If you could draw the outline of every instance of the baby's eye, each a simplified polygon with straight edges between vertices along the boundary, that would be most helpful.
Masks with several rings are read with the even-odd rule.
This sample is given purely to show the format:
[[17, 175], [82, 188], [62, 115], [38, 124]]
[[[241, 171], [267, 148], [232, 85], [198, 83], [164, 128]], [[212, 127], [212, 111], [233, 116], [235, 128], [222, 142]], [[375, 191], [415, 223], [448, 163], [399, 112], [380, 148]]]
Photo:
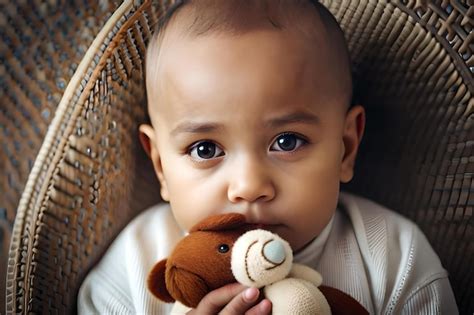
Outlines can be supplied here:
[[193, 159], [198, 160], [206, 160], [215, 158], [223, 155], [223, 150], [219, 148], [216, 144], [210, 141], [202, 141], [195, 143], [190, 149], [189, 154]]
[[276, 139], [271, 146], [270, 150], [273, 151], [293, 151], [297, 149], [306, 143], [308, 142], [296, 134], [290, 133], [284, 133], [280, 135], [276, 138]]

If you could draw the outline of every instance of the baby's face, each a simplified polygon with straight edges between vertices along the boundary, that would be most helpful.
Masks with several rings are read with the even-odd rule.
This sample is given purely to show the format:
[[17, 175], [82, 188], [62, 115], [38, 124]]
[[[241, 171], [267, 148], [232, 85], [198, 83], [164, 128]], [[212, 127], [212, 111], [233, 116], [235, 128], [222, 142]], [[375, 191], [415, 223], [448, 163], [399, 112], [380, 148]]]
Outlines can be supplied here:
[[289, 32], [281, 31], [259, 30], [239, 36], [212, 35], [195, 38], [178, 38], [163, 42], [160, 58], [159, 79], [152, 81], [149, 92], [150, 114], [154, 128], [141, 125], [142, 139], [150, 144], [149, 153], [160, 181], [163, 198], [169, 201], [176, 220], [185, 230], [211, 214], [234, 212], [243, 213], [249, 222], [259, 224], [288, 240], [294, 250], [300, 249], [318, 235], [328, 223], [336, 208], [340, 181], [348, 181], [352, 176], [352, 168], [359, 139], [354, 138], [352, 148], [350, 134], [363, 126], [363, 111], [358, 107], [348, 113], [344, 97], [334, 97], [330, 66], [325, 61], [323, 39], [311, 46]]

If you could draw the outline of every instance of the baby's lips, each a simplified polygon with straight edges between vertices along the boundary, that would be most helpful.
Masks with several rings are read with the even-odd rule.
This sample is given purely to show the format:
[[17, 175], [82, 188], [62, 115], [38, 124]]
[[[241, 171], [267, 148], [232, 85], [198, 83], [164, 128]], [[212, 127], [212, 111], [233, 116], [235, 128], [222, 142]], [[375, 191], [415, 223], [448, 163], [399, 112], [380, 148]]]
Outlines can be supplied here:
[[265, 229], [265, 224], [259, 223], [248, 223], [246, 227], [249, 230], [261, 229]]
[[264, 230], [271, 231], [278, 225], [274, 224], [255, 223], [250, 223], [248, 224], [247, 224], [245, 229], [248, 231], [253, 230], [260, 229]]
[[246, 230], [248, 231], [258, 229], [266, 230], [268, 231], [275, 232], [275, 228], [283, 225], [279, 224], [275, 224], [261, 223], [248, 223], [245, 227]]

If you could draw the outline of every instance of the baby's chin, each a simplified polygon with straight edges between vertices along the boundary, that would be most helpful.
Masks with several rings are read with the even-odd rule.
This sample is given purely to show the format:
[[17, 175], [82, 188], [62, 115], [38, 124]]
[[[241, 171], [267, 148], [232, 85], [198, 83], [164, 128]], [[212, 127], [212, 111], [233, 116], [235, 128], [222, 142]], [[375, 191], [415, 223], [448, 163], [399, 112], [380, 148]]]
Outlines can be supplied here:
[[303, 251], [319, 237], [325, 230], [325, 228], [320, 229], [316, 229], [312, 231], [306, 231], [306, 234], [291, 228], [285, 228], [280, 231], [280, 233], [276, 232], [279, 236], [287, 241], [290, 245], [292, 249], [294, 255], [295, 255]]
[[290, 241], [290, 244], [293, 250], [293, 254], [296, 255], [301, 252], [305, 250], [317, 237], [317, 236], [312, 237], [309, 241], [301, 243], [303, 244], [301, 245], [297, 245], [293, 246]]

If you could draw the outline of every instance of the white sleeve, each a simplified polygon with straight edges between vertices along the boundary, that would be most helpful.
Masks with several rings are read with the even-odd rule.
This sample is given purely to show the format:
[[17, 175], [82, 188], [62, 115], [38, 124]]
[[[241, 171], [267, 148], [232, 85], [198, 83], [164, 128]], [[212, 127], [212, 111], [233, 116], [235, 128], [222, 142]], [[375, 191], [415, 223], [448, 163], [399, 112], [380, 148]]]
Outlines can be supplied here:
[[154, 297], [147, 289], [147, 280], [148, 274], [154, 264], [167, 256], [176, 243], [182, 236], [182, 232], [176, 224], [170, 212], [165, 209], [154, 208], [142, 213], [125, 228], [111, 245], [102, 259], [91, 271], [87, 276], [80, 289], [78, 297], [78, 314], [169, 314], [172, 304], [166, 304]]
[[398, 307], [394, 308], [394, 313], [409, 314], [433, 314], [437, 315], [442, 314], [458, 314], [458, 311], [453, 292], [448, 279], [448, 272], [443, 268], [439, 258], [430, 245], [426, 237], [418, 227], [414, 226], [411, 237], [407, 237], [406, 248], [409, 248], [405, 256], [406, 259], [401, 260], [399, 276], [395, 292], [401, 292], [397, 299]]
[[372, 303], [362, 303], [370, 311], [370, 304], [374, 305], [373, 313], [382, 314], [458, 314], [456, 302], [448, 278], [448, 273], [443, 267], [439, 258], [426, 237], [418, 226], [408, 219], [369, 200], [348, 194], [341, 194], [341, 199], [344, 203], [346, 212], [349, 216], [357, 239], [357, 243], [364, 262], [364, 267], [368, 280], [368, 287], [371, 293]]
[[407, 300], [402, 309], [402, 314], [424, 314], [428, 315], [437, 314], [458, 314], [458, 310], [456, 305], [455, 298], [448, 279], [446, 278], [440, 278], [422, 287], [411, 295]]
[[173, 307], [170, 314], [173, 315], [181, 315], [185, 314], [193, 309], [184, 305], [178, 301], [176, 301], [173, 305]]
[[83, 283], [80, 290], [78, 298], [78, 314], [134, 314], [133, 302], [131, 299], [130, 288], [126, 282], [125, 269], [123, 265], [123, 259], [116, 259], [114, 251], [110, 250], [97, 267], [92, 270]]

